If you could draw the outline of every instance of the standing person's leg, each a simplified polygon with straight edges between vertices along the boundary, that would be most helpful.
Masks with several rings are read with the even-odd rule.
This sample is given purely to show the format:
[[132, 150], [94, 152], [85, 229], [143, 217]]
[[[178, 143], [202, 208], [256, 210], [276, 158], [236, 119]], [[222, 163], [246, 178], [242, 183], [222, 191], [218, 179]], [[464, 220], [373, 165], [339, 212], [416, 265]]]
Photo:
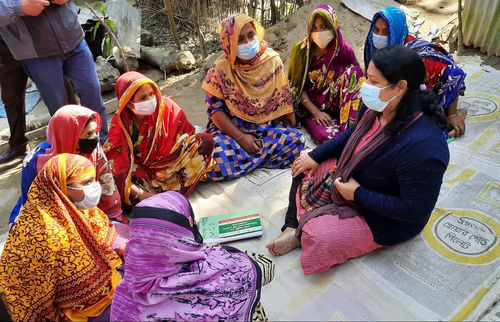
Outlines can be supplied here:
[[92, 55], [84, 39], [66, 58], [64, 62], [64, 75], [70, 79], [80, 99], [82, 105], [91, 109], [99, 113], [102, 119], [102, 129], [100, 135], [101, 142], [103, 142], [107, 139], [108, 129], [107, 120], [105, 107], [102, 98], [100, 85]]
[[48, 58], [40, 58], [23, 60], [22, 63], [27, 74], [33, 81], [36, 85], [40, 93], [42, 98], [48, 109], [51, 116], [61, 107], [67, 104], [67, 96], [63, 72], [63, 59], [60, 57], [50, 57]]
[[65, 82], [65, 86], [67, 95], [67, 103], [70, 104], [74, 105], [78, 105], [79, 103], [76, 97], [73, 86], [68, 78], [64, 77]]
[[27, 140], [25, 136], [26, 127], [24, 102], [27, 77], [20, 62], [16, 61], [8, 51], [0, 54], [0, 79], [1, 95], [5, 108], [9, 125], [10, 132], [9, 145], [9, 149], [0, 156], [0, 162], [7, 162], [19, 156], [23, 156], [26, 150]]

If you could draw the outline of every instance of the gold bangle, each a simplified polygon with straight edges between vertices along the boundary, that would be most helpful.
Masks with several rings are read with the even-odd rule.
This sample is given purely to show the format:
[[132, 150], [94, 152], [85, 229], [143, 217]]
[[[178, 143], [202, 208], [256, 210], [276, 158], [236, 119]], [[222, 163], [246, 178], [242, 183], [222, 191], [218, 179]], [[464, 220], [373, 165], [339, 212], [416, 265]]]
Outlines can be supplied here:
[[452, 114], [447, 116], [449, 118], [450, 117], [454, 117], [458, 115], [456, 114]]
[[311, 101], [309, 100], [311, 99], [307, 98], [303, 100], [302, 99], [302, 104], [303, 104], [308, 101]]

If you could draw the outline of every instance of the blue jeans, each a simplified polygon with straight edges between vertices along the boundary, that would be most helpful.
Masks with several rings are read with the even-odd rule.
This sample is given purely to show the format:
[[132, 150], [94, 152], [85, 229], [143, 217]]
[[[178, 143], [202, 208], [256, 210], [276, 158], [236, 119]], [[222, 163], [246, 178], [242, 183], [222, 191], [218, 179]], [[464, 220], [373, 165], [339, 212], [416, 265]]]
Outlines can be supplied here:
[[95, 111], [101, 115], [102, 123], [102, 127], [100, 137], [101, 143], [107, 138], [108, 132], [106, 113], [103, 101], [101, 95], [101, 90], [92, 55], [84, 39], [73, 51], [61, 56], [55, 56], [44, 58], [27, 59], [22, 61], [25, 70], [28, 75], [35, 83], [40, 93], [42, 98], [49, 110], [51, 116], [61, 107], [67, 104], [67, 95], [64, 83], [64, 76], [66, 76], [72, 83], [79, 97], [82, 105]]

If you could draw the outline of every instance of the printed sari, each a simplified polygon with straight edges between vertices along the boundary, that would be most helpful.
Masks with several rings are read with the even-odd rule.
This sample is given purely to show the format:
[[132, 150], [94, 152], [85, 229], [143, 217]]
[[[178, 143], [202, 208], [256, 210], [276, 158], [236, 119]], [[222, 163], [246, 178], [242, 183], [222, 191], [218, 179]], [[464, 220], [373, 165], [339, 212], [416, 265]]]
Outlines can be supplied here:
[[96, 169], [86, 157], [72, 154], [58, 154], [46, 162], [33, 182], [26, 203], [10, 233], [0, 260], [0, 293], [13, 321], [39, 321], [43, 320], [58, 321], [74, 320], [85, 321], [89, 318], [99, 316], [111, 303], [115, 287], [121, 278], [116, 268], [121, 265], [121, 260], [113, 249], [112, 245], [117, 233], [105, 214], [96, 207], [88, 210], [78, 210], [66, 195], [67, 185], [87, 177], [95, 177]]
[[131, 221], [130, 239], [125, 252], [125, 276], [118, 286], [112, 303], [111, 321], [236, 321], [265, 320], [260, 302], [261, 287], [272, 280], [274, 273], [274, 266], [270, 260], [260, 255], [248, 255], [232, 247], [216, 246], [206, 246], [196, 226], [194, 214], [188, 200], [177, 192], [169, 191], [154, 196], [140, 202], [134, 209]]
[[[302, 118], [304, 124], [314, 140], [318, 143], [322, 143], [336, 135], [341, 133], [351, 124], [355, 122], [360, 103], [360, 88], [365, 78], [354, 53], [351, 47], [344, 39], [334, 9], [328, 5], [320, 5], [313, 10], [309, 17], [307, 29], [308, 35], [305, 39], [295, 44], [292, 50], [288, 75], [292, 88], [297, 108], [297, 115]], [[321, 17], [335, 35], [334, 39], [328, 44], [326, 53], [319, 57], [315, 57], [312, 52], [314, 47], [311, 38], [311, 34], [314, 21], [317, 16]], [[301, 95], [304, 90], [313, 104], [321, 111], [329, 114], [334, 122], [331, 126], [325, 127], [318, 123], [300, 102]]]
[[[282, 62], [278, 54], [268, 46], [264, 39], [264, 28], [256, 21], [245, 14], [233, 17], [228, 17], [221, 23], [221, 45], [224, 50], [225, 54], [218, 58], [208, 72], [202, 87], [206, 92], [206, 102], [209, 119], [206, 131], [211, 134], [215, 142], [214, 159], [217, 164], [209, 176], [212, 180], [234, 179], [245, 175], [259, 167], [272, 168], [286, 168], [293, 162], [303, 148], [304, 140], [301, 134], [297, 129], [284, 125], [282, 120], [287, 119], [291, 124], [295, 124], [292, 95]], [[218, 112], [224, 112], [240, 130], [262, 140], [262, 148], [258, 153], [252, 154], [244, 150], [236, 140], [221, 131], [212, 121], [212, 115]], [[255, 27], [257, 36], [260, 41], [260, 50], [255, 57], [246, 65], [237, 60], [237, 51], [239, 34], [243, 26], [248, 23], [252, 23]]]
[[[91, 119], [97, 123], [97, 131], [101, 131], [101, 119], [99, 114], [87, 108], [77, 105], [68, 105], [62, 107], [54, 114], [49, 122], [47, 129], [47, 141], [40, 144], [33, 149], [24, 159], [21, 177], [21, 194], [15, 207], [12, 209], [9, 221], [10, 224], [14, 223], [22, 207], [26, 201], [28, 196], [28, 192], [32, 182], [38, 173], [49, 159], [58, 154], [65, 153], [77, 154], [78, 141], [87, 123]], [[103, 149], [99, 143], [96, 148], [92, 153], [83, 155], [89, 159], [97, 170], [97, 179], [101, 185], [102, 189], [102, 194], [98, 206], [110, 219], [126, 223], [127, 219], [122, 215], [120, 195], [115, 185], [111, 169]]]
[[426, 87], [433, 90], [438, 97], [440, 104], [445, 111], [459, 96], [463, 96], [465, 92], [465, 81], [466, 73], [456, 65], [452, 56], [443, 48], [438, 44], [432, 43], [422, 39], [418, 39], [413, 36], [408, 34], [408, 29], [404, 12], [397, 8], [390, 7], [377, 12], [373, 17], [370, 30], [365, 43], [364, 56], [365, 66], [367, 67], [376, 50], [373, 44], [372, 37], [374, 24], [378, 18], [382, 18], [387, 24], [388, 28], [388, 40], [389, 46], [400, 45], [404, 45], [415, 50], [422, 59], [426, 68], [426, 75], [424, 83]]
[[[194, 134], [195, 130], [187, 118], [183, 110], [171, 99], [162, 95], [159, 88], [152, 80], [137, 72], [129, 72], [122, 75], [116, 83], [116, 95], [119, 101], [119, 106], [111, 122], [107, 141], [104, 147], [105, 151], [113, 170], [113, 174], [124, 203], [131, 206], [130, 186], [134, 183], [151, 192], [161, 192], [169, 190], [175, 190], [187, 195], [196, 187], [198, 183], [206, 178], [208, 173], [214, 166], [212, 158], [213, 148], [213, 140], [208, 134]], [[140, 128], [136, 123], [133, 113], [127, 105], [140, 87], [148, 83], [155, 91], [157, 103], [156, 111], [145, 119]]]

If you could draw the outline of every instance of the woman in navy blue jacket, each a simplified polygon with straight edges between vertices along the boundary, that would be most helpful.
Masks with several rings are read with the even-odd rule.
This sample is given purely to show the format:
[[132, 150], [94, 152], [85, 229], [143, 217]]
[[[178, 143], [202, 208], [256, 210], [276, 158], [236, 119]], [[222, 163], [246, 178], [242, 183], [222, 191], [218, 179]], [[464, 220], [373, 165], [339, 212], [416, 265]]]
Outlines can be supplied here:
[[396, 46], [377, 51], [367, 69], [368, 80], [362, 87], [361, 94], [364, 105], [360, 110], [357, 123], [342, 134], [319, 146], [312, 151], [302, 153], [292, 166], [293, 181], [290, 196], [290, 203], [281, 235], [266, 246], [272, 255], [282, 255], [302, 246], [301, 264], [305, 274], [324, 271], [353, 257], [361, 256], [383, 246], [390, 246], [409, 239], [420, 233], [425, 226], [438, 198], [443, 176], [449, 161], [449, 150], [441, 130], [447, 126], [447, 121], [436, 102], [434, 94], [427, 90], [424, 85], [425, 67], [420, 57], [410, 49], [402, 46]]

